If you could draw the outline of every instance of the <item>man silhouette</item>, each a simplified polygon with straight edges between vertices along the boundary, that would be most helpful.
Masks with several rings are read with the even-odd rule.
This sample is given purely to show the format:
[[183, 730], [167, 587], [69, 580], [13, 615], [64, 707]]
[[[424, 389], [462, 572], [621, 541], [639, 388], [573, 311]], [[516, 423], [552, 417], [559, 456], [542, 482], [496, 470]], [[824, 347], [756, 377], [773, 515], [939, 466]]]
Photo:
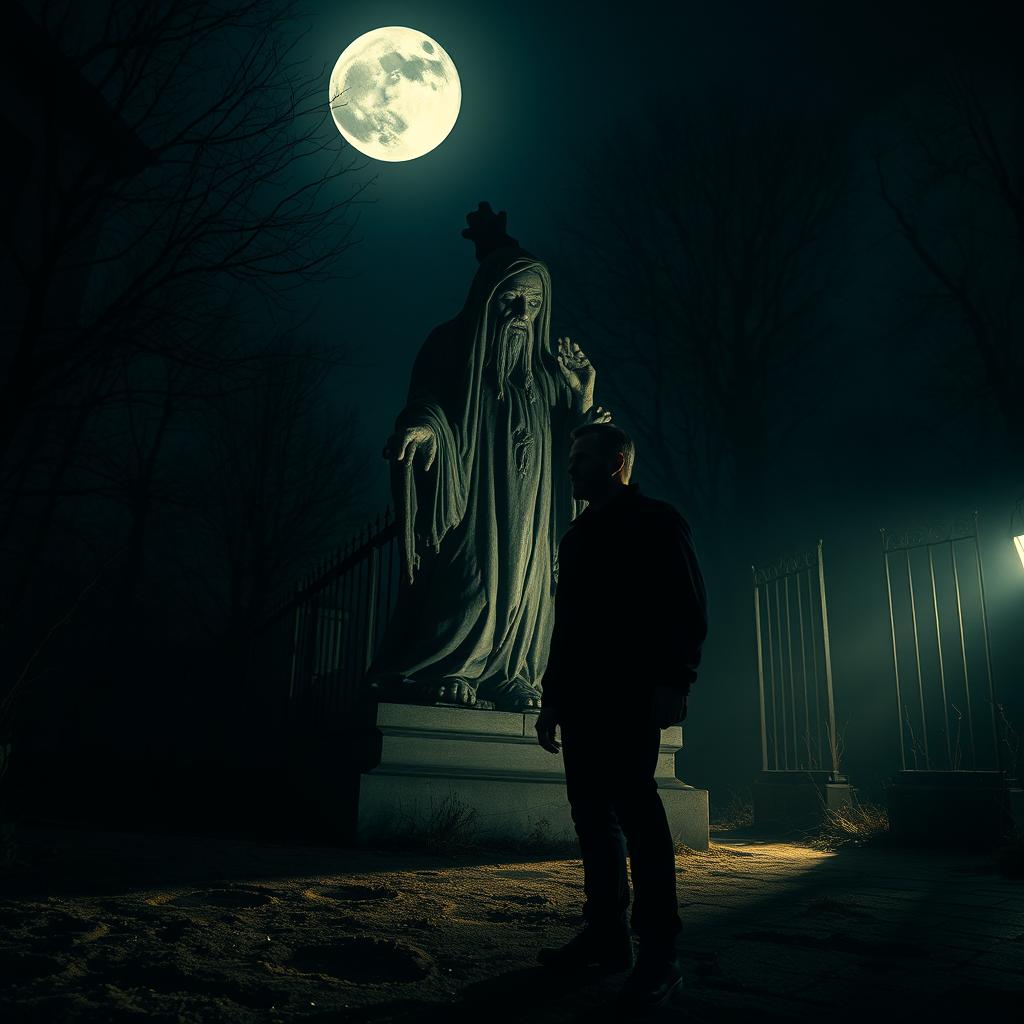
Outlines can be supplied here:
[[[706, 632], [706, 593], [686, 521], [668, 504], [645, 497], [630, 482], [635, 448], [627, 433], [611, 424], [590, 424], [573, 431], [568, 467], [574, 498], [588, 502], [588, 508], [572, 523], [559, 544], [555, 618], [550, 657], [543, 679], [543, 706], [536, 723], [539, 744], [551, 753], [562, 751], [571, 811], [581, 849], [584, 872], [584, 929], [563, 948], [540, 950], [539, 962], [558, 972], [594, 965], [621, 971], [633, 966], [630, 923], [639, 940], [639, 957], [620, 994], [621, 1003], [646, 1009], [664, 1004], [681, 982], [674, 941], [680, 927], [676, 897], [674, 844], [654, 778], [662, 730], [683, 720]], [[634, 895], [631, 920], [626, 924], [630, 898], [623, 834], [628, 847]], [[555, 725], [561, 728], [561, 745], [555, 738]]]

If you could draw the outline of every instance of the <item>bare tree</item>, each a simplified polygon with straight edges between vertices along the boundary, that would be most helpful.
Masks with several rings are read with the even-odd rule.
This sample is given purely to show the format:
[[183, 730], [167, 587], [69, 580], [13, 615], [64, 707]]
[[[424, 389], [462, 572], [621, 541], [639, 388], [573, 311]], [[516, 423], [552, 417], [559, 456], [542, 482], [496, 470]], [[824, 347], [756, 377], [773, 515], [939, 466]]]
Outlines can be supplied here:
[[[289, 0], [160, 0], [145, 4], [124, 0], [85, 6], [68, 1], [35, 3], [33, 17], [17, 6], [12, 31], [21, 46], [31, 51], [20, 69], [25, 100], [19, 108], [28, 172], [20, 175], [0, 251], [12, 297], [0, 346], [0, 476], [10, 485], [32, 444], [40, 411], [63, 395], [67, 402], [85, 406], [98, 400], [82, 390], [98, 365], [127, 351], [161, 353], [165, 358], [220, 370], [247, 355], [208, 346], [211, 329], [240, 291], [274, 297], [300, 284], [342, 273], [341, 257], [354, 242], [352, 212], [369, 180], [357, 175], [327, 110], [321, 69], [308, 69], [296, 54], [300, 39], [284, 37], [294, 10]], [[32, 66], [39, 53], [47, 57], [46, 65]]]
[[[133, 430], [159, 405], [162, 419], [140, 480], [152, 477], [164, 432], [178, 408], [165, 384], [228, 375], [258, 356], [243, 339], [234, 347], [220, 343], [228, 313], [259, 301], [274, 302], [294, 286], [344, 273], [343, 256], [353, 243], [354, 209], [369, 181], [356, 170], [330, 120], [322, 69], [304, 66], [288, 0], [106, 0], [99, 4], [40, 0], [11, 11], [3, 74], [12, 75], [11, 129], [22, 143], [9, 176], [0, 247], [5, 295], [0, 352], [0, 522], [5, 582], [0, 625], [22, 604], [26, 588], [61, 504], [100, 484], [81, 480], [82, 463], [90, 458], [99, 476], [118, 455], [95, 445], [115, 409], [124, 412]], [[138, 561], [148, 505], [148, 483], [134, 498], [129, 553]], [[142, 364], [156, 368], [142, 384], [135, 370]]]
[[616, 133], [616, 141], [588, 171], [583, 191], [589, 203], [576, 250], [585, 263], [574, 276], [591, 283], [570, 301], [616, 374], [602, 377], [610, 405], [629, 419], [667, 492], [713, 517], [741, 500], [759, 497], [766, 459], [798, 416], [775, 393], [786, 379], [805, 373], [823, 333], [822, 300], [833, 277], [823, 236], [842, 201], [845, 163], [831, 131], [817, 119], [761, 113], [700, 115], [670, 109], [631, 131]]
[[193, 467], [186, 513], [199, 528], [181, 537], [178, 558], [199, 619], [222, 636], [246, 636], [260, 624], [298, 572], [333, 549], [353, 525], [366, 482], [365, 456], [358, 446], [354, 414], [339, 406], [331, 388], [340, 370], [336, 356], [291, 338], [280, 339], [248, 388], [208, 403], [193, 426], [192, 435], [200, 445], [189, 454]]
[[[295, 287], [345, 274], [345, 255], [355, 242], [356, 210], [371, 180], [351, 158], [329, 117], [324, 69], [304, 64], [294, 5], [286, 0], [108, 0], [82, 5], [71, 0], [26, 0], [7, 13], [0, 70], [10, 100], [1, 116], [15, 148], [0, 177], [0, 282], [0, 664], [9, 682], [67, 612], [67, 594], [88, 591], [89, 599], [58, 632], [65, 649], [46, 643], [47, 667], [36, 658], [33, 678], [68, 667], [65, 696], [89, 674], [108, 673], [89, 632], [117, 600], [128, 604], [145, 573], [148, 596], [164, 568], [144, 565], [156, 527], [167, 541], [169, 511], [177, 510], [181, 533], [195, 535], [198, 509], [179, 428], [223, 415], [238, 395], [265, 387], [269, 354], [237, 312], [257, 308], [263, 325]], [[236, 557], [236, 576], [250, 575], [231, 614], [244, 618], [324, 520], [314, 490], [291, 472], [275, 482], [297, 490], [264, 501], [292, 531], [278, 549]], [[277, 354], [281, 380], [296, 372], [281, 361], [309, 362], [294, 346]], [[320, 443], [308, 428], [279, 426], [303, 434], [312, 451]], [[346, 495], [325, 477], [316, 486], [334, 486], [339, 516]]]
[[[113, 610], [120, 631], [130, 628], [137, 608], [136, 591], [145, 574], [147, 549], [153, 518], [161, 512], [187, 503], [187, 475], [174, 451], [188, 445], [197, 418], [209, 405], [255, 385], [251, 358], [228, 374], [155, 354], [126, 352], [116, 361], [113, 397], [95, 411], [82, 435], [76, 467], [70, 472], [63, 496], [121, 513], [111, 519], [124, 522]], [[231, 324], [223, 324], [224, 333], [231, 333]], [[212, 351], [219, 340], [209, 343]]]
[[955, 354], [957, 392], [973, 391], [995, 401], [1010, 452], [1019, 462], [1024, 456], [1024, 207], [1024, 75], [1019, 66], [1001, 68], [993, 63], [983, 73], [962, 69], [949, 71], [908, 98], [902, 116], [897, 144], [876, 149], [875, 162], [881, 198], [928, 283], [923, 309], [933, 318], [953, 324], [959, 336]]

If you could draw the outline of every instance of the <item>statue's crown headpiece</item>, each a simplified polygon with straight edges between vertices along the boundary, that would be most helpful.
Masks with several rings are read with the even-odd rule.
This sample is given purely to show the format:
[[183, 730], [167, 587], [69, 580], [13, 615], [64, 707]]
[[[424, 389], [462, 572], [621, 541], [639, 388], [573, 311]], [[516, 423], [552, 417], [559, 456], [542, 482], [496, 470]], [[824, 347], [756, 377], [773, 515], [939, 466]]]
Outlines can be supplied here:
[[476, 211], [469, 212], [466, 216], [468, 227], [461, 232], [462, 236], [474, 243], [476, 259], [481, 262], [494, 251], [501, 248], [518, 245], [517, 240], [508, 235], [506, 228], [507, 214], [504, 210], [496, 214], [488, 202], [481, 200]]

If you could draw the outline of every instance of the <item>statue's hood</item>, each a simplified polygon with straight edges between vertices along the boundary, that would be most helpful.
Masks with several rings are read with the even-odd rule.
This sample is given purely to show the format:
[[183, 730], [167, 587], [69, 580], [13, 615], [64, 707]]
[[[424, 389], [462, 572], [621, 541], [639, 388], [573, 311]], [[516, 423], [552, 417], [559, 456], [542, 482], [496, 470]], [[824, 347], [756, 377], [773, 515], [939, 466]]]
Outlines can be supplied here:
[[534, 321], [532, 345], [526, 354], [526, 384], [528, 392], [533, 393], [536, 384], [544, 399], [552, 404], [558, 397], [555, 376], [558, 372], [551, 345], [551, 277], [546, 264], [518, 246], [510, 245], [494, 251], [482, 261], [471, 284], [464, 307], [452, 325], [462, 336], [463, 344], [474, 349], [477, 360], [494, 368], [499, 397], [503, 397], [503, 353], [497, 353], [490, 359], [488, 351], [494, 331], [490, 316], [491, 302], [506, 280], [525, 271], [532, 271], [540, 277], [544, 291], [541, 309]]

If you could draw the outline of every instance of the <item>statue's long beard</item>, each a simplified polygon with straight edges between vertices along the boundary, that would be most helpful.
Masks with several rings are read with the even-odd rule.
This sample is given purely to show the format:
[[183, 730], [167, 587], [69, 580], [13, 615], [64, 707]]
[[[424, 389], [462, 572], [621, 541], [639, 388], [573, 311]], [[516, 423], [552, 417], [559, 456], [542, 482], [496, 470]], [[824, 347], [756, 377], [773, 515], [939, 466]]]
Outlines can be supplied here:
[[528, 399], [532, 402], [535, 398], [535, 390], [532, 372], [532, 350], [533, 338], [532, 323], [527, 320], [524, 326], [513, 321], [506, 321], [499, 328], [497, 341], [495, 361], [499, 401], [505, 398], [505, 382], [511, 380], [519, 365], [523, 366], [524, 384]]
[[505, 326], [504, 332], [506, 336], [504, 343], [507, 356], [507, 371], [510, 376], [515, 370], [522, 354], [524, 344], [528, 344], [531, 340], [529, 328], [525, 328], [512, 324]]

